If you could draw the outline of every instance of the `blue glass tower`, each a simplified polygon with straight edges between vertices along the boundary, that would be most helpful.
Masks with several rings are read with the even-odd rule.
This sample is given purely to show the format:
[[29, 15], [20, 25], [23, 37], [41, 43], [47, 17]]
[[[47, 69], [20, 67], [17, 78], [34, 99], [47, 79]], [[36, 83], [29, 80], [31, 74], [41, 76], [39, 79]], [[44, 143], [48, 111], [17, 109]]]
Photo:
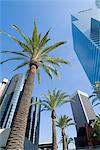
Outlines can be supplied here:
[[[0, 106], [0, 128], [3, 129], [8, 130], [6, 129], [11, 129], [13, 124], [13, 121], [19, 106], [23, 91], [26, 79], [26, 75], [24, 74], [18, 74], [14, 76], [13, 76], [9, 83], [9, 84], [2, 100], [2, 104]], [[36, 106], [32, 105], [30, 107], [28, 116], [27, 121], [26, 133], [25, 137], [24, 148], [26, 150], [32, 149], [30, 150], [38, 149], [39, 138], [39, 134], [40, 118], [40, 106]], [[35, 99], [34, 100], [33, 97], [31, 102], [38, 101], [37, 98]], [[8, 133], [7, 134], [8, 136]], [[4, 142], [4, 139], [3, 140]]]
[[95, 84], [96, 81], [100, 81], [100, 18], [99, 9], [90, 9], [86, 10], [78, 12], [78, 14], [74, 15], [71, 16], [72, 20], [72, 25], [73, 43], [75, 52], [81, 64], [87, 75], [89, 80], [90, 80], [91, 84]]

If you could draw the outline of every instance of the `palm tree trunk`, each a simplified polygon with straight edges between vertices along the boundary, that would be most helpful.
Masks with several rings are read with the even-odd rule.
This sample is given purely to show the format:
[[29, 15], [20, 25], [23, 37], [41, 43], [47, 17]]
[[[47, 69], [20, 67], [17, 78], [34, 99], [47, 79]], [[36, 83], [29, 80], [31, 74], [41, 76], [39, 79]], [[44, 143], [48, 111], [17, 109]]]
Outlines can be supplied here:
[[64, 127], [62, 130], [62, 136], [63, 146], [63, 150], [67, 150], [67, 146], [65, 134]]
[[6, 150], [23, 150], [24, 148], [24, 142], [26, 129], [27, 121], [28, 114], [31, 101], [32, 96], [32, 92], [34, 83], [34, 78], [36, 71], [36, 66], [32, 65], [30, 68], [27, 79], [26, 80], [25, 86], [24, 87], [23, 92], [20, 103], [18, 109], [17, 113], [16, 111], [16, 116], [15, 116], [11, 130], [10, 135], [7, 142]]
[[52, 140], [53, 146], [53, 150], [57, 150], [57, 143], [56, 130], [56, 114], [54, 109], [52, 112], [51, 118], [52, 116]]

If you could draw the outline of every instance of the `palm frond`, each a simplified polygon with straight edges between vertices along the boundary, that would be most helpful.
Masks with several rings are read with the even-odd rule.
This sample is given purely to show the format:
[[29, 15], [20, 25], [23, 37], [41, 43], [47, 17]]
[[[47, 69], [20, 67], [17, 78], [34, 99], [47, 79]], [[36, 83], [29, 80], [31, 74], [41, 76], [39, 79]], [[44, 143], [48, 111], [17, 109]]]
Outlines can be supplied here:
[[67, 42], [60, 42], [53, 44], [53, 45], [46, 48], [42, 50], [41, 54], [48, 53], [54, 50], [60, 46], [66, 43]]
[[29, 58], [31, 58], [29, 56], [24, 53], [20, 52], [10, 51], [1, 51], [0, 53], [4, 53], [5, 54], [6, 53], [11, 54], [15, 54]]
[[40, 101], [42, 102], [34, 102], [30, 105], [39, 105], [43, 106], [49, 110], [50, 110], [49, 104], [48, 106], [44, 101]]
[[29, 63], [30, 62], [26, 61], [16, 67], [13, 71], [15, 71], [29, 64]]
[[44, 64], [41, 65], [44, 70], [52, 80], [53, 78], [54, 80], [52, 72], [49, 68], [49, 67]]
[[35, 21], [34, 22], [34, 27], [32, 36], [32, 40], [34, 44], [34, 47], [36, 47], [39, 41], [39, 37], [37, 27]]
[[49, 29], [44, 36], [41, 41], [39, 45], [39, 48], [43, 48], [45, 45], [50, 39], [49, 40], [48, 35], [50, 31], [50, 29]]
[[60, 77], [60, 76], [56, 68], [51, 65], [47, 63], [43, 63], [45, 67], [46, 66], [50, 71], [51, 69], [51, 73], [52, 71], [59, 79]]
[[28, 39], [27, 38], [22, 32], [20, 28], [16, 25], [12, 25], [12, 29], [13, 27], [23, 38], [26, 42], [27, 43], [28, 43]]
[[62, 66], [59, 64], [69, 64], [69, 62], [63, 59], [58, 57], [53, 57], [55, 58], [51, 57], [46, 57], [46, 61], [57, 65], [60, 66]]
[[4, 34], [8, 36], [9, 37], [18, 44], [25, 50], [29, 50], [29, 49], [28, 45], [27, 45], [21, 41], [19, 40], [15, 37], [10, 34], [7, 33], [3, 31], [0, 31], [0, 34]]
[[40, 71], [38, 67], [37, 72], [38, 82], [40, 85]]
[[14, 57], [16, 58], [11, 58], [1, 61], [0, 64], [6, 63], [6, 62], [14, 60], [25, 60], [25, 58], [21, 57]]

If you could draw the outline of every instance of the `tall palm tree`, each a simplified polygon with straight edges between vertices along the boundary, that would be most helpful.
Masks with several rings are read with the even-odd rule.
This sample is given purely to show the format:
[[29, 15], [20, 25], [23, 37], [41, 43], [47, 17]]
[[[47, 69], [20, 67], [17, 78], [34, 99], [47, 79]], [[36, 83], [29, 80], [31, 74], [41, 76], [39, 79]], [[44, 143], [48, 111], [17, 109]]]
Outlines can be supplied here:
[[18, 110], [14, 119], [12, 127], [9, 138], [7, 144], [6, 149], [9, 150], [21, 150], [23, 149], [25, 133], [27, 120], [28, 113], [31, 101], [32, 93], [34, 83], [34, 79], [36, 72], [38, 76], [38, 80], [40, 81], [40, 68], [44, 69], [44, 71], [48, 74], [51, 79], [53, 79], [53, 74], [54, 74], [58, 77], [59, 77], [58, 70], [57, 72], [56, 66], [60, 66], [63, 64], [67, 64], [69, 63], [65, 60], [58, 57], [52, 57], [48, 54], [53, 51], [57, 48], [65, 43], [66, 42], [58, 42], [52, 45], [47, 47], [46, 45], [49, 40], [48, 36], [50, 29], [41, 39], [41, 34], [39, 34], [36, 25], [35, 21], [34, 23], [34, 27], [32, 37], [30, 38], [24, 35], [20, 28], [15, 25], [12, 25], [13, 28], [22, 36], [23, 40], [24, 41], [21, 41], [14, 36], [12, 36], [12, 35], [2, 31], [0, 31], [0, 34], [2, 34], [6, 35], [19, 45], [21, 46], [22, 50], [20, 51], [1, 51], [0, 53], [5, 54], [12, 54], [16, 56], [14, 58], [14, 56], [0, 62], [2, 64], [6, 62], [16, 60], [18, 63], [21, 59], [22, 63], [21, 64], [17, 66], [14, 70], [17, 70], [27, 65], [28, 67], [28, 72], [27, 77], [24, 88], [20, 103]]
[[56, 128], [56, 109], [57, 107], [62, 105], [66, 103], [71, 101], [68, 95], [67, 96], [65, 92], [62, 92], [62, 90], [58, 90], [54, 89], [53, 91], [49, 91], [48, 89], [48, 94], [46, 95], [45, 93], [44, 96], [45, 100], [44, 100], [39, 103], [40, 102], [35, 102], [32, 104], [38, 104], [43, 105], [44, 110], [51, 111], [52, 125], [52, 136], [53, 150], [57, 150], [57, 143]]
[[93, 93], [89, 98], [93, 97], [92, 104], [95, 106], [100, 105], [100, 81], [98, 81], [94, 83], [96, 84], [94, 85], [93, 86]]
[[62, 116], [58, 119], [57, 124], [57, 128], [58, 126], [61, 130], [62, 137], [63, 149], [63, 150], [67, 150], [68, 145], [67, 147], [68, 144], [68, 140], [67, 137], [65, 133], [65, 128], [66, 128], [71, 125], [75, 125], [75, 124], [72, 119], [65, 115], [64, 116], [60, 115]]

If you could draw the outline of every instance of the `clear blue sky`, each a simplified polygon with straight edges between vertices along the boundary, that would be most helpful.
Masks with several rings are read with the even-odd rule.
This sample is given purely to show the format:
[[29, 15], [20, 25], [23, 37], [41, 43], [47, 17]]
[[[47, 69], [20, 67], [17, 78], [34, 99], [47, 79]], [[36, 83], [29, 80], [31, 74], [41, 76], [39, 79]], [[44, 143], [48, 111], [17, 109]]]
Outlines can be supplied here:
[[[54, 52], [53, 55], [59, 56], [65, 58], [69, 61], [71, 65], [69, 66], [65, 66], [60, 70], [59, 71], [61, 75], [61, 80], [56, 79], [52, 81], [45, 75], [44, 75], [42, 71], [41, 78], [41, 84], [39, 85], [37, 84], [37, 80], [35, 80], [34, 90], [33, 92], [33, 96], [41, 96], [41, 93], [45, 93], [48, 89], [52, 89], [56, 87], [56, 88], [61, 89], [67, 93], [70, 94], [74, 93], [77, 89], [79, 89], [90, 94], [91, 94], [91, 86], [79, 62], [73, 49], [72, 33], [71, 28], [71, 17], [70, 15], [78, 12], [78, 11], [86, 9], [95, 7], [94, 0], [13, 0], [0, 0], [0, 7], [1, 5], [0, 12], [0, 29], [2, 29], [17, 36], [19, 38], [20, 38], [18, 34], [9, 26], [12, 24], [16, 24], [21, 27], [21, 28], [26, 35], [31, 36], [33, 28], [34, 19], [35, 19], [38, 27], [39, 31], [40, 32], [44, 34], [49, 28], [52, 28], [50, 35], [51, 40], [50, 44], [54, 43], [54, 42], [62, 40], [67, 41], [67, 44], [61, 47]], [[48, 112], [42, 112], [41, 118], [40, 135], [40, 142], [50, 142], [51, 140], [51, 126], [50, 113]], [[0, 81], [5, 77], [9, 79], [16, 73], [21, 73], [25, 71], [25, 69], [17, 71], [18, 72], [12, 72], [12, 71], [16, 65], [16, 62], [11, 63], [0, 66]], [[20, 47], [19, 47], [12, 41], [8, 38], [4, 36], [0, 37], [0, 50], [20, 50]], [[66, 105], [58, 109], [58, 116], [61, 114], [65, 114], [71, 117], [72, 117], [72, 114], [71, 109], [69, 104], [66, 104]], [[76, 134], [74, 126], [65, 131], [71, 136], [74, 137]], [[58, 138], [58, 139], [61, 137], [60, 132], [57, 128]], [[6, 56], [0, 56], [2, 58], [8, 58], [7, 54]], [[59, 150], [62, 150], [61, 145], [59, 145]]]

